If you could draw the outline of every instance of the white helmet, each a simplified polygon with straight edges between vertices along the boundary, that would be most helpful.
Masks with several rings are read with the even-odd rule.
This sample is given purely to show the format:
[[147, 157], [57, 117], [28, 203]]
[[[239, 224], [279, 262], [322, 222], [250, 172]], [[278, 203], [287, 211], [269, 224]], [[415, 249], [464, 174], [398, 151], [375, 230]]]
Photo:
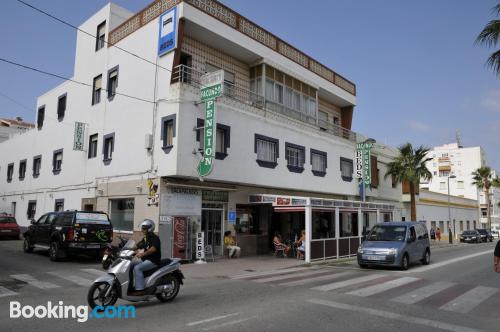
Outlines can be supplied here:
[[146, 229], [147, 229], [148, 233], [153, 232], [155, 228], [155, 224], [152, 220], [148, 219], [144, 219], [140, 224], [141, 230]]

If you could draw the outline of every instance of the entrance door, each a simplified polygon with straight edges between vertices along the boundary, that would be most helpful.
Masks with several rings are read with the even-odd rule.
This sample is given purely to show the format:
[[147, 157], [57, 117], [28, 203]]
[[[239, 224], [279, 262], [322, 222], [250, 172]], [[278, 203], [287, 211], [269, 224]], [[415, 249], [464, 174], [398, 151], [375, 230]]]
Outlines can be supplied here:
[[213, 248], [213, 252], [222, 255], [222, 220], [223, 210], [207, 209], [202, 209], [202, 229], [205, 234], [205, 245], [211, 245]]

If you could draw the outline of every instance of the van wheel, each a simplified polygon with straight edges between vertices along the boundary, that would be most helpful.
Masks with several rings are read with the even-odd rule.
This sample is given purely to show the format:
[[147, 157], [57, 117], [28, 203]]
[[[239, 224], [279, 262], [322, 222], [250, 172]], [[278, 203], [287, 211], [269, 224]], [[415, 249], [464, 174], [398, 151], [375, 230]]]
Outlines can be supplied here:
[[408, 270], [409, 264], [409, 258], [407, 253], [405, 253], [402, 258], [400, 268], [402, 270]]
[[23, 251], [26, 253], [32, 253], [34, 248], [32, 244], [31, 244], [28, 236], [27, 235], [24, 239], [23, 246]]
[[430, 253], [429, 249], [426, 249], [424, 256], [424, 257], [421, 261], [423, 265], [427, 265], [430, 264]]

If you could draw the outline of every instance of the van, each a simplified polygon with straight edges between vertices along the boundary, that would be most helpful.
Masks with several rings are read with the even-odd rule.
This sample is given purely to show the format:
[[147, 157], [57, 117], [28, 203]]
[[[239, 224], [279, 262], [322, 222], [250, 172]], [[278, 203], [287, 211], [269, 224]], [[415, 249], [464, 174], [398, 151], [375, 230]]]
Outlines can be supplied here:
[[407, 270], [410, 265], [419, 261], [425, 265], [430, 264], [430, 247], [429, 236], [425, 222], [413, 222], [387, 222], [376, 224], [371, 230], [367, 236], [366, 240], [359, 246], [357, 254], [358, 264], [362, 269], [370, 265], [376, 265], [393, 266], [398, 267], [403, 270]]

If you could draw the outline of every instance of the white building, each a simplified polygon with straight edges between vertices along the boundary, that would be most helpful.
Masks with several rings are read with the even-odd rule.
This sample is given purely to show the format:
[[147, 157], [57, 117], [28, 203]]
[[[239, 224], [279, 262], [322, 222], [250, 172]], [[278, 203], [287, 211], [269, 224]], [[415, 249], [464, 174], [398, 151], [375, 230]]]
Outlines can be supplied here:
[[0, 143], [15, 136], [19, 134], [24, 133], [29, 130], [34, 128], [34, 125], [30, 123], [24, 122], [20, 116], [15, 119], [0, 118]]
[[[363, 228], [378, 221], [400, 218], [401, 186], [384, 179], [387, 164], [396, 153], [390, 148], [375, 144], [371, 158], [371, 187], [366, 194], [366, 202], [360, 202], [358, 180], [353, 176], [356, 144], [367, 139], [350, 130], [356, 98], [356, 88], [354, 84], [287, 43], [216, 1], [182, 0], [157, 0], [141, 12], [134, 14], [113, 4], [108, 4], [80, 26], [80, 30], [96, 32], [96, 39], [78, 32], [73, 80], [90, 84], [92, 88], [69, 82], [63, 83], [38, 98], [37, 129], [0, 144], [1, 165], [0, 192], [0, 208], [13, 211], [21, 225], [54, 209], [94, 209], [108, 212], [117, 232], [132, 233], [144, 217], [158, 221], [166, 255], [191, 259], [193, 233], [200, 230], [205, 233], [205, 244], [211, 244], [217, 254], [222, 252], [222, 239], [225, 229], [234, 230], [245, 255], [269, 252], [275, 230], [288, 238], [305, 228], [308, 240], [307, 259], [355, 255]], [[205, 105], [200, 100], [200, 76], [218, 69], [224, 69], [224, 95], [216, 100], [216, 153], [212, 173], [200, 180], [197, 170], [204, 133]], [[172, 32], [175, 39], [159, 41], [160, 15], [167, 12], [161, 22], [162, 36]], [[75, 135], [83, 138], [83, 151], [75, 150]], [[75, 122], [85, 124], [83, 137], [75, 132]], [[173, 46], [171, 51], [163, 53], [163, 48]]]

